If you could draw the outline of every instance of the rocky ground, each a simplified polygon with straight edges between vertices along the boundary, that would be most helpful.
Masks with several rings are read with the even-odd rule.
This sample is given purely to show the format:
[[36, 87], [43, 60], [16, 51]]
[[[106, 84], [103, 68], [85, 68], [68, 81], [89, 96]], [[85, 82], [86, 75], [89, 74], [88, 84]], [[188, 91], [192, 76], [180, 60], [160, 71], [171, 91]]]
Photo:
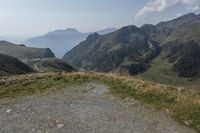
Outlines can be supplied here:
[[193, 133], [195, 132], [184, 126], [180, 125], [172, 120], [166, 113], [158, 111], [149, 107], [145, 107], [137, 101], [129, 99], [123, 100], [123, 101], [110, 95], [108, 91], [107, 87], [101, 84], [92, 83], [88, 83], [80, 86], [74, 86], [64, 90], [54, 93], [47, 94], [43, 96], [31, 96], [18, 101], [13, 102], [9, 104], [4, 105], [0, 105], [0, 133], [40, 133], [38, 132], [46, 133]]

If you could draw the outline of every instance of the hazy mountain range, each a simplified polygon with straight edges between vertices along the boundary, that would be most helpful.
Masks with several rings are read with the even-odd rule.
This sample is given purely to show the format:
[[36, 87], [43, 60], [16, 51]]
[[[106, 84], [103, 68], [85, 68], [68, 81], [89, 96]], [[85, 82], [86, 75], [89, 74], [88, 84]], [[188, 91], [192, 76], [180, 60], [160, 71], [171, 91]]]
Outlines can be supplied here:
[[[28, 46], [42, 48], [49, 48], [54, 52], [57, 57], [61, 57], [64, 56], [65, 53], [70, 50], [82, 41], [85, 40], [88, 35], [92, 33], [83, 33], [77, 30], [72, 28], [69, 28], [65, 30], [56, 30], [48, 33], [44, 35], [31, 38], [27, 39], [24, 43], [25, 44]], [[106, 34], [112, 32], [116, 30], [115, 28], [109, 28], [99, 31], [97, 31], [97, 33], [102, 34]]]
[[[115, 29], [108, 29], [87, 35], [90, 33], [82, 33], [74, 29], [59, 30], [47, 33], [45, 36], [38, 37], [31, 39], [36, 43], [31, 46], [44, 47], [50, 47], [52, 51], [48, 48], [37, 48], [27, 47], [24, 45], [17, 45], [4, 41], [0, 41], [0, 54], [9, 55], [22, 61], [33, 60], [40, 58], [43, 59], [35, 62], [29, 62], [33, 68], [35, 63], [40, 64], [45, 64], [44, 66], [48, 68], [47, 64], [51, 64], [51, 69], [59, 68], [59, 64], [66, 66], [70, 65], [77, 69], [83, 69], [91, 71], [110, 72], [110, 71], [124, 73], [133, 75], [143, 73], [145, 77], [158, 78], [160, 74], [162, 78], [166, 78], [170, 79], [175, 76], [190, 78], [196, 78], [200, 77], [200, 16], [193, 13], [191, 13], [169, 21], [159, 23], [155, 25], [147, 24], [141, 27], [137, 27], [133, 25], [123, 27], [117, 30]], [[62, 59], [68, 64], [64, 64], [61, 60], [55, 60], [54, 55], [53, 50], [61, 57], [62, 53], [66, 53]], [[76, 47], [76, 41], [85, 40], [78, 44]], [[75, 47], [68, 52], [67, 52], [71, 47]], [[54, 58], [51, 60], [47, 60], [46, 58]], [[67, 46], [66, 42], [70, 43]]]

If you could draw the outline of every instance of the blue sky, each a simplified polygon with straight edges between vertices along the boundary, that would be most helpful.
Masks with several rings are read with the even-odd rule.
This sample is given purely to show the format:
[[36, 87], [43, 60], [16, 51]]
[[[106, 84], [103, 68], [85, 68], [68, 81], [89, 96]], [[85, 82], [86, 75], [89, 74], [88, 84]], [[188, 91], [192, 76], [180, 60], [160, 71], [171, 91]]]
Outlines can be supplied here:
[[102, 29], [109, 27], [119, 27], [132, 24], [139, 26], [145, 23], [152, 23], [154, 24], [160, 21], [164, 21], [189, 12], [194, 12], [199, 13], [199, 8], [198, 8], [200, 4], [199, 0], [0, 0], [0, 36], [7, 35], [12, 36], [31, 37], [29, 36], [41, 35], [49, 31], [57, 29], [76, 28], [83, 32], [94, 31]]

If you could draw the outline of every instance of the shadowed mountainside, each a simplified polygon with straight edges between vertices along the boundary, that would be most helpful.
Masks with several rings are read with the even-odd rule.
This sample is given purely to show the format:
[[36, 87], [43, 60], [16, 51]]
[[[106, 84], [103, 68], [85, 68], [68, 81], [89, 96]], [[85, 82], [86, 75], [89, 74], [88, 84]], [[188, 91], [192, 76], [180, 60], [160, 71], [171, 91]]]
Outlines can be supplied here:
[[76, 68], [80, 69], [100, 71], [108, 72], [109, 71], [117, 71], [124, 72], [132, 74], [136, 74], [145, 71], [148, 67], [149, 61], [153, 58], [159, 53], [159, 49], [156, 42], [150, 40], [146, 34], [138, 28], [134, 26], [128, 26], [120, 29], [112, 33], [100, 36], [99, 34], [95, 33], [87, 37], [87, 39], [74, 48], [63, 57], [64, 60]]
[[35, 71], [30, 67], [26, 65], [17, 59], [13, 58], [13, 57], [1, 54], [0, 55], [0, 77], [5, 76], [11, 75], [22, 74], [31, 73]]

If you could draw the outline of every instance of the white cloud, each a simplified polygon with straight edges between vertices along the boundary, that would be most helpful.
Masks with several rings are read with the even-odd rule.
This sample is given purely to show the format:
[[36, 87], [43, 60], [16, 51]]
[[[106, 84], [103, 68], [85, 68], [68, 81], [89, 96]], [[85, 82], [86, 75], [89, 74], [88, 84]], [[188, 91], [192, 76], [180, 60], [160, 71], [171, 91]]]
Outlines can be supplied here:
[[182, 16], [182, 13], [178, 13], [177, 12], [176, 17], [178, 17]]
[[190, 11], [192, 11], [199, 10], [200, 8], [200, 0], [152, 0], [150, 1], [140, 10], [138, 12], [135, 16], [136, 21], [138, 19], [139, 19], [144, 16], [150, 13], [157, 12], [161, 12], [166, 10], [172, 7], [183, 4], [184, 5], [188, 7], [186, 8]]
[[182, 13], [177, 13], [176, 16], [169, 18], [164, 19], [167, 21], [172, 20], [179, 17], [183, 15]]

